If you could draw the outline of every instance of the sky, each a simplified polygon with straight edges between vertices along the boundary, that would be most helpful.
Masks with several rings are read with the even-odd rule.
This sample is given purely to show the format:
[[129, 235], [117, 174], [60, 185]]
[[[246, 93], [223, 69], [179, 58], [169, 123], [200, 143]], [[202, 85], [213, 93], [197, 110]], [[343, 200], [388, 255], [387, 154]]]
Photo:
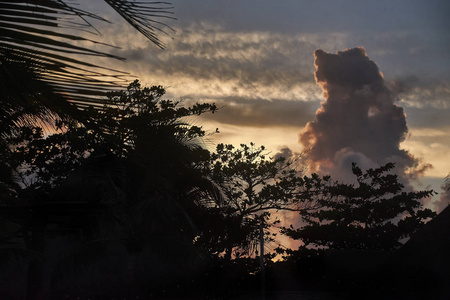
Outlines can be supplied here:
[[[113, 53], [126, 58], [126, 62], [109, 61], [111, 67], [132, 73], [146, 85], [161, 85], [167, 87], [167, 98], [182, 99], [187, 105], [197, 102], [214, 102], [221, 108], [217, 113], [205, 115], [191, 121], [211, 131], [206, 140], [206, 146], [213, 150], [217, 143], [253, 143], [266, 146], [274, 155], [279, 152], [298, 153], [309, 150], [305, 161], [312, 171], [333, 174], [336, 178], [347, 180], [352, 160], [367, 168], [394, 161], [401, 178], [407, 187], [422, 189], [434, 188], [439, 193], [445, 177], [450, 171], [450, 17], [450, 2], [446, 0], [385, 0], [373, 1], [357, 0], [277, 1], [255, 0], [242, 1], [234, 0], [178, 0], [172, 1], [174, 16], [178, 19], [164, 21], [176, 30], [172, 37], [160, 36], [166, 43], [166, 50], [160, 50], [125, 23], [101, 1], [87, 1], [84, 6], [110, 20], [113, 24], [100, 23], [95, 25], [102, 34], [101, 40], [122, 48], [112, 49]], [[426, 205], [440, 211], [448, 202], [440, 194]]]

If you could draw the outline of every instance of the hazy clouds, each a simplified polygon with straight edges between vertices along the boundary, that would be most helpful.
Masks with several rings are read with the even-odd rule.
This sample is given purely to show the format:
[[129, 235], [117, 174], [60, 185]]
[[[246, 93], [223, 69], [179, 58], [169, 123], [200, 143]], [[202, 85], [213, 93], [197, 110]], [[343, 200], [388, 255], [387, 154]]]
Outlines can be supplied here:
[[[267, 32], [235, 33], [223, 31], [220, 27], [208, 24], [195, 24], [188, 28], [178, 29], [176, 38], [168, 44], [168, 48], [162, 52], [149, 45], [144, 45], [137, 43], [128, 36], [117, 36], [117, 39], [131, 40], [127, 47], [116, 51], [115, 54], [128, 58], [127, 65], [147, 79], [171, 86], [171, 92], [180, 96], [212, 97], [219, 96], [259, 99], [309, 100], [316, 95], [311, 89], [318, 91], [314, 85], [312, 58], [311, 54], [317, 47], [319, 37], [314, 35], [292, 36]], [[342, 38], [338, 34], [333, 40], [338, 40]]]
[[313, 102], [282, 100], [274, 100], [272, 101], [260, 99], [253, 99], [231, 98], [223, 97], [225, 98], [213, 100], [220, 109], [215, 115], [208, 114], [200, 117], [221, 123], [240, 126], [275, 127], [291, 127], [302, 128], [311, 119], [319, 102]]

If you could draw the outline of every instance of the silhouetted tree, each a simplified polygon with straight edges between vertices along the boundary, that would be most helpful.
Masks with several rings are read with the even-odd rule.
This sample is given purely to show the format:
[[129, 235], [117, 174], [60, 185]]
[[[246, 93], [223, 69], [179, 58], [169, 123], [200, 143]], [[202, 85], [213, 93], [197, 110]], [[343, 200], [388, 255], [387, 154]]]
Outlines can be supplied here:
[[270, 231], [271, 226], [280, 222], [277, 218], [272, 219], [272, 212], [285, 210], [296, 211], [307, 210], [315, 208], [317, 203], [312, 195], [318, 192], [310, 183], [310, 179], [301, 177], [301, 172], [283, 157], [273, 158], [269, 157], [265, 150], [264, 146], [257, 147], [252, 143], [249, 145], [241, 144], [239, 148], [229, 145], [217, 144], [216, 153], [212, 153], [208, 168], [211, 179], [219, 185], [225, 196], [223, 202], [214, 202], [208, 207], [209, 219], [205, 217], [209, 222], [197, 240], [197, 243], [208, 248], [210, 252], [217, 253], [225, 252], [226, 258], [231, 258], [232, 254], [237, 257], [254, 253], [259, 242], [259, 226], [262, 222], [265, 231], [264, 236], [265, 242], [274, 242], [276, 233]]
[[[120, 158], [134, 159], [140, 163], [145, 162], [152, 163], [148, 167], [161, 172], [168, 168], [166, 164], [182, 163], [184, 156], [194, 154], [201, 151], [201, 139], [205, 133], [202, 128], [185, 122], [183, 118], [209, 112], [215, 112], [216, 108], [214, 104], [196, 104], [192, 107], [182, 107], [179, 102], [161, 99], [166, 91], [160, 86], [154, 86], [150, 88], [142, 88], [137, 80], [128, 86], [127, 90], [109, 93], [104, 105], [98, 109], [90, 107], [85, 110], [86, 119], [83, 123], [71, 120], [57, 121], [58, 128], [53, 134], [45, 135], [42, 127], [33, 127], [23, 126], [13, 131], [11, 136], [2, 140], [8, 145], [2, 153], [2, 162], [11, 170], [24, 186], [34, 189], [51, 189], [60, 184], [62, 180], [95, 150], [110, 152]], [[187, 159], [185, 167], [190, 167], [191, 162]]]
[[[101, 103], [106, 92], [127, 85], [126, 73], [91, 63], [80, 57], [102, 57], [123, 60], [125, 59], [109, 53], [109, 49], [114, 47], [86, 37], [86, 33], [95, 34], [97, 30], [90, 21], [109, 22], [97, 14], [79, 8], [75, 2], [59, 0], [26, 0], [24, 1], [2, 1], [0, 16], [0, 86], [2, 101], [0, 108], [0, 133], [2, 137], [16, 126], [41, 126], [43, 122], [52, 125], [59, 118], [70, 118], [80, 119], [85, 116], [76, 108], [83, 108], [94, 103]], [[158, 34], [170, 34], [174, 30], [169, 26], [164, 24], [164, 20], [173, 19], [170, 5], [165, 2], [114, 0], [105, 0], [106, 4], [113, 8], [122, 18], [157, 46], [164, 49], [164, 43], [159, 39]]]
[[[188, 212], [196, 207], [186, 202], [194, 202], [196, 197], [203, 197], [211, 185], [196, 168], [197, 161], [203, 161], [207, 154], [199, 142], [205, 133], [201, 128], [185, 122], [183, 118], [217, 110], [213, 104], [198, 104], [191, 107], [181, 107], [180, 103], [161, 99], [165, 92], [162, 87], [142, 88], [137, 80], [124, 91], [110, 93], [102, 109], [89, 108], [85, 110], [86, 122], [82, 123], [69, 120], [60, 122], [58, 132], [45, 137], [42, 128], [22, 126], [6, 139], [7, 146], [2, 153], [2, 162], [11, 172], [4, 177], [20, 179], [22, 186], [12, 185], [14, 181], [4, 181], [4, 204], [17, 207], [18, 211], [31, 209], [36, 212], [31, 219], [28, 215], [17, 216], [21, 221], [22, 231], [32, 232], [34, 243], [26, 243], [33, 251], [43, 252], [48, 221], [58, 225], [62, 223], [66, 229], [81, 226], [85, 242], [93, 239], [114, 240], [123, 244], [133, 257], [148, 246], [154, 247], [160, 253], [173, 253], [165, 248], [182, 249], [192, 242], [195, 230]], [[34, 260], [34, 279], [30, 277], [30, 283], [42, 276], [42, 261]], [[88, 211], [94, 207], [85, 204], [102, 204], [108, 211], [98, 213]], [[40, 288], [39, 283], [32, 287], [29, 299], [35, 298]], [[82, 214], [73, 214], [73, 204], [84, 204], [77, 209]], [[110, 231], [106, 236], [104, 228]]]
[[315, 211], [301, 211], [300, 213], [305, 225], [297, 229], [292, 228], [284, 228], [283, 233], [294, 239], [300, 239], [308, 246], [333, 249], [374, 250], [388, 250], [397, 249], [402, 245], [400, 241], [416, 231], [435, 215], [430, 209], [423, 209], [422, 200], [435, 194], [432, 190], [416, 191], [404, 191], [404, 185], [399, 182], [397, 175], [386, 173], [394, 168], [394, 163], [389, 163], [383, 166], [363, 172], [356, 164], [352, 164], [352, 171], [356, 178], [357, 184], [346, 184], [332, 181], [329, 176], [324, 177], [319, 184], [323, 191], [318, 201], [321, 208]]

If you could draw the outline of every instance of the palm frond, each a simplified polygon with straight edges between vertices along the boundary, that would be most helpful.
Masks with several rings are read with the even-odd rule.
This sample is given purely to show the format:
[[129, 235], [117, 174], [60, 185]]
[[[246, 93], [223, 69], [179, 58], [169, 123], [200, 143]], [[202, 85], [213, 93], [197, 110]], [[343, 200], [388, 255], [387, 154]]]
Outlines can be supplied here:
[[173, 33], [175, 30], [158, 19], [175, 19], [171, 10], [173, 7], [167, 2], [161, 2], [145, 1], [137, 2], [122, 0], [104, 0], [115, 10], [132, 26], [161, 49], [165, 48], [165, 44], [160, 40], [157, 33], [162, 33], [168, 36], [172, 36], [169, 32]]
[[[33, 102], [59, 115], [63, 112], [73, 114], [64, 102], [69, 102], [72, 106], [83, 108], [92, 104], [101, 103], [107, 91], [124, 87], [129, 80], [130, 74], [87, 62], [82, 57], [94, 57], [124, 60], [124, 58], [111, 54], [106, 47], [117, 48], [83, 36], [85, 32], [95, 33], [96, 29], [88, 19], [109, 22], [103, 18], [93, 13], [77, 8], [63, 0], [42, 0], [8, 1], [0, 1], [0, 46], [1, 90], [2, 96], [6, 93], [10, 94], [3, 102], [9, 102], [12, 110], [16, 110]], [[168, 33], [163, 30], [164, 25], [158, 18], [170, 18], [170, 8], [167, 3], [153, 2], [105, 1], [112, 7], [129, 23], [157, 46], [163, 48], [163, 43], [157, 38], [157, 32]], [[46, 91], [51, 90], [59, 99], [48, 102], [49, 93], [41, 94], [44, 86]], [[48, 115], [48, 111], [36, 112], [38, 118]], [[12, 95], [11, 90], [22, 91], [18, 98]], [[66, 107], [55, 111], [59, 104]], [[23, 90], [29, 91], [25, 98]], [[100, 46], [99, 50], [94, 50], [94, 46]], [[25, 71], [27, 76], [22, 76]]]
[[217, 184], [207, 177], [202, 176], [197, 178], [191, 191], [189, 191], [188, 196], [196, 201], [197, 204], [204, 207], [221, 207], [227, 202], [226, 197], [222, 189]]

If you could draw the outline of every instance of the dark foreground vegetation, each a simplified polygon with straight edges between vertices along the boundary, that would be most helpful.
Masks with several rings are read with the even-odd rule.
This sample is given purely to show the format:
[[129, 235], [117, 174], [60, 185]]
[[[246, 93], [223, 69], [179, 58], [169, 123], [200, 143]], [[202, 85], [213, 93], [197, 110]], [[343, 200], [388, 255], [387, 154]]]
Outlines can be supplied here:
[[[355, 179], [353, 184], [337, 182], [328, 176], [304, 175], [300, 159], [293, 160], [267, 152], [263, 146], [218, 144], [213, 151], [202, 142], [206, 132], [194, 122], [197, 115], [218, 112], [215, 104], [198, 104], [188, 107], [178, 102], [164, 99], [165, 90], [160, 86], [142, 87], [138, 81], [114, 92], [104, 93], [119, 85], [124, 74], [84, 62], [65, 54], [90, 55], [117, 58], [107, 53], [70, 44], [74, 41], [93, 42], [79, 36], [58, 32], [60, 27], [82, 30], [91, 27], [86, 18], [102, 19], [97, 16], [69, 5], [64, 1], [2, 1], [0, 15], [2, 19], [0, 45], [0, 82], [1, 92], [0, 121], [0, 299], [261, 299], [296, 299], [299, 295], [332, 299], [447, 299], [449, 295], [449, 209], [437, 216], [423, 207], [422, 200], [432, 195], [432, 191], [407, 191], [393, 172], [393, 163], [363, 171], [356, 165], [351, 166]], [[155, 16], [170, 17], [167, 6], [157, 7], [161, 3], [104, 0], [129, 23], [160, 47], [164, 46], [155, 34], [163, 23], [151, 21]], [[299, 249], [290, 249], [278, 243], [281, 234], [303, 243]], [[279, 212], [294, 213], [298, 222], [286, 225]], [[72, 22], [79, 17], [81, 23]]]
[[[268, 296], [277, 291], [317, 291], [329, 293], [329, 297], [365, 297], [383, 295], [403, 296], [404, 289], [417, 288], [410, 282], [420, 282], [426, 294], [441, 293], [443, 278], [436, 269], [414, 264], [403, 267], [402, 259], [389, 262], [402, 245], [401, 241], [419, 229], [435, 215], [428, 209], [422, 209], [421, 200], [432, 195], [432, 191], [407, 192], [392, 173], [393, 163], [364, 172], [353, 164], [354, 184], [335, 182], [328, 176], [304, 175], [298, 163], [279, 156], [271, 158], [264, 148], [253, 145], [234, 146], [219, 144], [213, 153], [203, 147], [202, 138], [205, 134], [201, 127], [190, 125], [188, 117], [217, 111], [213, 104], [198, 104], [187, 108], [176, 102], [163, 99], [164, 89], [160, 87], [142, 87], [136, 80], [126, 90], [110, 93], [101, 108], [88, 107], [83, 111], [84, 121], [58, 118], [51, 133], [44, 136], [44, 127], [31, 125], [17, 125], [4, 134], [1, 156], [2, 177], [1, 202], [2, 298], [57, 299], [76, 297], [92, 298], [139, 297], [146, 299], [163, 297], [230, 298], [260, 293], [262, 271]], [[276, 245], [279, 233], [302, 241], [304, 245], [297, 250]], [[280, 224], [279, 211], [298, 213], [299, 225]], [[260, 262], [258, 248], [262, 241], [265, 247], [264, 271]], [[278, 262], [271, 261], [278, 254]]]

